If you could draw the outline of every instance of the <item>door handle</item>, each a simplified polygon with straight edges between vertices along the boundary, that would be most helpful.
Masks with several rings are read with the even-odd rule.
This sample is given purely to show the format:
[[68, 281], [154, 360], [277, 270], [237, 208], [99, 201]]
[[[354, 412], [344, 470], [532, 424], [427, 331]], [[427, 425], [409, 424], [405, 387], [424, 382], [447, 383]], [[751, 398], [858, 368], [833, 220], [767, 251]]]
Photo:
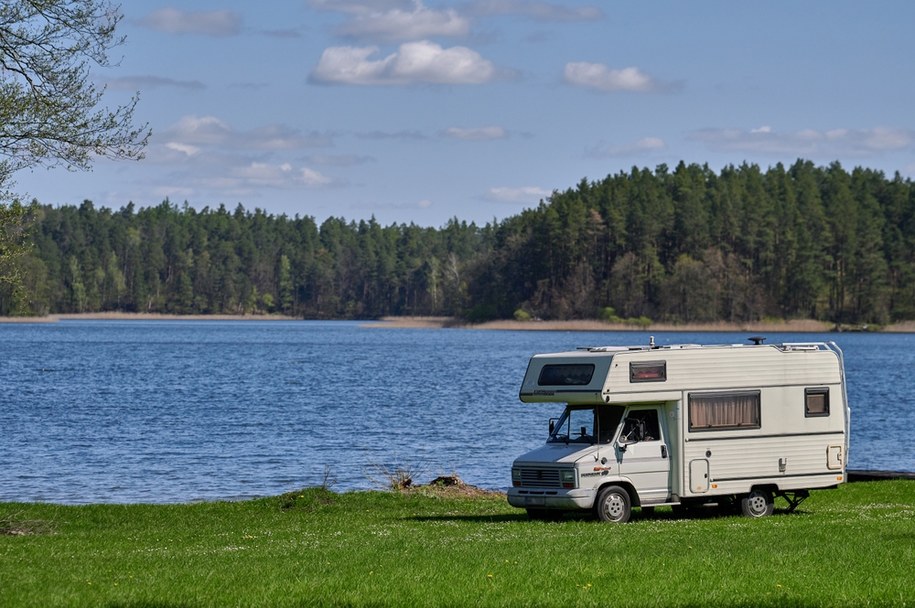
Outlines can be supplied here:
[[666, 445], [661, 445], [661, 456], [662, 458], [666, 458], [668, 457]]

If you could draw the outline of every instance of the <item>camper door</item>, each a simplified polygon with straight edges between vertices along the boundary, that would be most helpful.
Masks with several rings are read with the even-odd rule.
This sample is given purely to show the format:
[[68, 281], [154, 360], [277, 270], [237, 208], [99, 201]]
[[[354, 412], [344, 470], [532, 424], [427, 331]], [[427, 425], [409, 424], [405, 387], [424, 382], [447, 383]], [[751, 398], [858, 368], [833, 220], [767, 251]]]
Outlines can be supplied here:
[[616, 442], [616, 449], [621, 475], [627, 477], [633, 484], [643, 504], [649, 504], [666, 502], [670, 495], [670, 453], [669, 440], [663, 423], [664, 419], [658, 407], [628, 409], [620, 427]]

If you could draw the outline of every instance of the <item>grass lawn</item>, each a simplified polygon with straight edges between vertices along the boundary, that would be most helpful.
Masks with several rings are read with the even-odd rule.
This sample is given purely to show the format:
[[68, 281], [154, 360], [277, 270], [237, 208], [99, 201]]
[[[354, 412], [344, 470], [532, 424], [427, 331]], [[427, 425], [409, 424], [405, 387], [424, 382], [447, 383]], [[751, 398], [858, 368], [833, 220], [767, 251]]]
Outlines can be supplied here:
[[587, 518], [568, 518], [558, 522], [528, 521], [523, 512], [509, 507], [502, 495], [470, 496], [426, 487], [408, 492], [333, 493], [317, 488], [260, 500], [179, 505], [118, 505], [72, 506], [0, 503], [0, 606], [186, 607], [201, 606], [455, 606], [472, 605], [495, 606], [915, 606], [915, 481], [882, 481], [848, 484], [835, 491], [817, 491], [794, 513], [778, 511], [771, 517], [754, 520], [710, 511], [683, 518], [662, 507], [651, 514], [634, 513], [630, 524], [602, 524]]

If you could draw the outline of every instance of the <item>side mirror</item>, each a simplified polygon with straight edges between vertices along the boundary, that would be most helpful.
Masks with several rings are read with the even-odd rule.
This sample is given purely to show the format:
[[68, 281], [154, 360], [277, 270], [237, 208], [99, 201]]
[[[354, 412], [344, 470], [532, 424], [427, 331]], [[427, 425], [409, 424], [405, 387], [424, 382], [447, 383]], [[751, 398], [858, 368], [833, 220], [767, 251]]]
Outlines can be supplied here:
[[555, 425], [556, 419], [551, 418], [549, 421], [549, 434], [551, 435], [554, 433], [555, 429]]

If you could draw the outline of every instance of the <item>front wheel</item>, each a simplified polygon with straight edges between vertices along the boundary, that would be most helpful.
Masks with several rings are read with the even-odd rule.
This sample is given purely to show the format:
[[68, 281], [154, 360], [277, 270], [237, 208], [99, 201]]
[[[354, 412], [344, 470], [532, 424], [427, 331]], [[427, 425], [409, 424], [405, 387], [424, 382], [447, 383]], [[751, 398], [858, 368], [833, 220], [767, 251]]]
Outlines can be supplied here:
[[770, 491], [759, 489], [754, 489], [748, 494], [742, 497], [740, 503], [742, 512], [746, 517], [757, 518], [768, 516], [772, 514], [774, 510], [774, 500]]
[[628, 492], [624, 489], [618, 486], [608, 486], [600, 491], [595, 507], [597, 515], [601, 521], [615, 523], [625, 523], [630, 519], [631, 511], [631, 501]]

